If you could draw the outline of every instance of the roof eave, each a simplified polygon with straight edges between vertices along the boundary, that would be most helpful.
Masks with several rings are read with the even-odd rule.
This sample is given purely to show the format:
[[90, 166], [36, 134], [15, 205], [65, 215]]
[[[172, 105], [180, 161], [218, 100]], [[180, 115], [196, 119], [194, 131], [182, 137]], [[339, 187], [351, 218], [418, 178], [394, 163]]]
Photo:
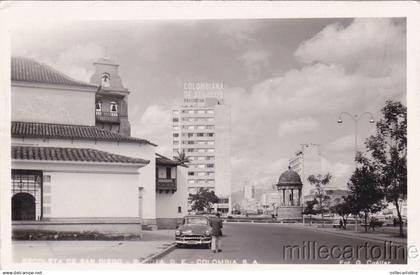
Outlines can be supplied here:
[[75, 137], [66, 137], [58, 136], [50, 137], [52, 136], [34, 135], [20, 135], [12, 134], [11, 137], [14, 138], [29, 138], [50, 139], [56, 139], [61, 140], [65, 139], [72, 140], [88, 140], [93, 141], [114, 142], [122, 142], [131, 143], [144, 144], [148, 144], [154, 146], [158, 146], [146, 140], [123, 140], [111, 139], [97, 138], [93, 138], [85, 137], [87, 138]]
[[81, 85], [73, 85], [57, 84], [42, 82], [29, 81], [15, 80], [11, 80], [11, 86], [31, 87], [35, 87], [51, 89], [61, 89], [77, 91], [93, 92], [97, 92], [99, 86], [91, 84]]
[[61, 164], [81, 164], [86, 165], [84, 164], [91, 165], [99, 165], [120, 166], [138, 166], [139, 168], [144, 167], [150, 163], [151, 162], [147, 160], [143, 160], [145, 161], [141, 163], [123, 162], [107, 162], [87, 161], [65, 161], [55, 160], [57, 161], [51, 160], [33, 160], [35, 159], [30, 160], [18, 159], [13, 159], [12, 157], [12, 162], [31, 163], [35, 162], [39, 163], [52, 164], [50, 163]]

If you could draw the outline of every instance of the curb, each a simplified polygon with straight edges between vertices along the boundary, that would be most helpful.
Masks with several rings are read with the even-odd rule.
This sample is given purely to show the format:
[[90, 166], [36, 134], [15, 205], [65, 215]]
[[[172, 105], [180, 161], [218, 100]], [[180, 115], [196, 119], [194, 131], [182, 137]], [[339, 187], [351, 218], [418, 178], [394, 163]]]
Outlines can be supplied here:
[[158, 258], [159, 258], [168, 254], [173, 251], [176, 247], [176, 243], [174, 242], [169, 245], [171, 246], [169, 246], [163, 250], [152, 255], [148, 257], [141, 262], [141, 264], [149, 264]]

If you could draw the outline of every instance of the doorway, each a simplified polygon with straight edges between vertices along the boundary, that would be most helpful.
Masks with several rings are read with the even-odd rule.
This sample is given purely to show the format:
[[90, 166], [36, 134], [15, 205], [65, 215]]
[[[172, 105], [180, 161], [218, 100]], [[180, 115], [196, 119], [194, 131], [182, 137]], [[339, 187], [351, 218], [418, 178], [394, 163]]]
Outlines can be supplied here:
[[28, 193], [16, 193], [12, 198], [12, 220], [35, 220], [36, 215], [35, 204], [35, 197], [32, 195]]

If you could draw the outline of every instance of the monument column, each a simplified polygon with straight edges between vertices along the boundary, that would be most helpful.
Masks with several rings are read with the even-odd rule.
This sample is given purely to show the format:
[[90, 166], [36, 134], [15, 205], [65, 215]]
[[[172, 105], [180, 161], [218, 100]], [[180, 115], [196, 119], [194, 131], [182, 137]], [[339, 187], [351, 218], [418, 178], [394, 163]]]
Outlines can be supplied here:
[[302, 188], [299, 188], [298, 204], [300, 206], [302, 203]]
[[294, 206], [294, 195], [293, 188], [291, 188], [291, 206]]
[[282, 189], [282, 204], [283, 206], [286, 205], [285, 196], [285, 189]]

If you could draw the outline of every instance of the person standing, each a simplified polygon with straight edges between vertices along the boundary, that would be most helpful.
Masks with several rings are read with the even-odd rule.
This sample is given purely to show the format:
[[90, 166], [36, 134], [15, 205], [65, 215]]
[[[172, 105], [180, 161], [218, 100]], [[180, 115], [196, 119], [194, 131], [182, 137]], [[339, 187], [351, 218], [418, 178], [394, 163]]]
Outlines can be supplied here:
[[220, 217], [220, 213], [216, 213], [216, 217], [215, 217], [210, 220], [210, 225], [212, 228], [211, 232], [212, 238], [211, 248], [213, 252], [213, 253], [220, 252], [222, 251], [221, 246], [221, 239], [222, 233], [223, 223]]

